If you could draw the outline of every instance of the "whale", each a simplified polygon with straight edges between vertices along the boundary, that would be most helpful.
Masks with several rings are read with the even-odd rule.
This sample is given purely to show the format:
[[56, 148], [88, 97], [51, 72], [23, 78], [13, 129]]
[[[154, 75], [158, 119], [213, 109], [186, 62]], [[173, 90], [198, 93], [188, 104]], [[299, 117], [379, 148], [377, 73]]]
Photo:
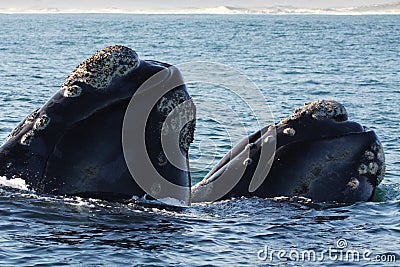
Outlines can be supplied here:
[[[336, 101], [321, 100], [308, 103], [294, 110], [290, 117], [281, 119], [280, 122], [263, 128], [238, 143], [203, 179], [192, 188], [192, 202], [209, 202], [238, 197], [250, 197], [273, 198], [286, 197], [286, 199], [306, 199], [313, 202], [319, 202], [352, 203], [371, 200], [376, 187], [383, 179], [385, 172], [385, 161], [383, 148], [375, 132], [355, 122], [348, 120], [348, 115], [344, 106]], [[223, 178], [224, 174], [229, 173], [233, 174], [243, 168], [239, 178], [231, 187], [227, 186], [230, 176]], [[269, 146], [266, 151], [267, 156], [261, 157], [262, 147]], [[223, 183], [218, 181], [225, 178]]]
[[130, 48], [120, 45], [113, 45], [100, 50], [77, 67], [65, 80], [58, 91], [41, 107], [29, 114], [9, 135], [6, 141], [0, 148], [0, 174], [8, 179], [22, 178], [29, 189], [41, 194], [67, 195], [112, 200], [123, 200], [135, 197], [151, 199], [177, 199], [186, 206], [194, 202], [210, 202], [239, 197], [275, 198], [280, 197], [309, 199], [314, 202], [330, 202], [351, 203], [371, 200], [376, 187], [381, 183], [385, 173], [385, 159], [382, 145], [374, 131], [356, 122], [349, 120], [345, 107], [337, 101], [321, 100], [308, 103], [294, 110], [290, 117], [281, 119], [278, 123], [266, 126], [246, 137], [232, 148], [200, 182], [192, 186], [189, 161], [189, 148], [194, 139], [196, 123], [196, 107], [187, 89], [179, 69], [169, 64], [153, 60], [143, 60]]
[[[139, 105], [145, 101], [143, 96], [154, 94], [154, 105], [149, 108], [145, 125], [140, 130], [144, 132], [144, 142], [148, 157], [154, 168], [164, 179], [185, 189], [180, 197], [187, 205], [190, 201], [190, 177], [188, 155], [188, 148], [193, 139], [195, 123], [191, 118], [194, 111], [194, 105], [186, 105], [186, 112], [176, 112], [175, 121], [184, 119], [188, 122], [183, 126], [179, 140], [180, 165], [172, 164], [164, 153], [161, 142], [161, 135], [165, 135], [163, 126], [169, 112], [184, 102], [192, 103], [178, 69], [169, 64], [150, 60], [141, 60], [135, 51], [125, 46], [115, 45], [100, 50], [81, 64], [69, 75], [56, 93], [40, 108], [32, 112], [11, 132], [6, 141], [0, 148], [0, 174], [9, 179], [18, 177], [23, 179], [29, 189], [41, 194], [68, 195], [114, 200], [130, 199], [134, 196], [142, 197], [148, 195], [136, 181], [124, 156], [124, 149], [136, 156], [135, 147], [124, 148], [122, 143], [126, 111], [129, 105]], [[146, 87], [147, 93], [137, 94], [142, 85], [155, 75], [159, 75], [154, 85]], [[173, 82], [170, 89], [162, 91], [163, 85]], [[135, 121], [130, 121], [131, 126], [135, 128]]]

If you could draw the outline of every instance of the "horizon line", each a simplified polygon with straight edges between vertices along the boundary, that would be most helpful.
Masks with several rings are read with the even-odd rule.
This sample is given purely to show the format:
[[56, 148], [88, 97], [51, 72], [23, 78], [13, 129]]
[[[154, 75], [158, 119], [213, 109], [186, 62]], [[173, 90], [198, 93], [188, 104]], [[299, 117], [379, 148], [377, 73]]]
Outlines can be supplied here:
[[92, 14], [115, 14], [148, 15], [400, 15], [400, 10], [392, 11], [379, 11], [357, 12], [341, 12], [336, 11], [316, 12], [309, 11], [295, 12], [237, 12], [233, 13], [215, 12], [196, 12], [174, 11], [135, 11], [123, 10], [119, 11], [97, 10], [32, 10], [14, 11], [4, 10], [0, 10], [0, 14], [9, 14], [7, 15], [18, 14], [22, 15], [25, 14], [44, 14], [42, 15], [49, 14]]
[[254, 15], [259, 14], [264, 15], [273, 14], [281, 15], [290, 14], [299, 15], [303, 14], [342, 15], [395, 15], [400, 14], [400, 2], [395, 2], [397, 3], [346, 7], [330, 8], [304, 8], [289, 6], [277, 6], [250, 8], [242, 8], [227, 6], [218, 6], [202, 8], [189, 7], [185, 8], [167, 9], [127, 9], [112, 7], [94, 9], [60, 8], [0, 8], [0, 14], [92, 14], [164, 14], [207, 14], [230, 15]]

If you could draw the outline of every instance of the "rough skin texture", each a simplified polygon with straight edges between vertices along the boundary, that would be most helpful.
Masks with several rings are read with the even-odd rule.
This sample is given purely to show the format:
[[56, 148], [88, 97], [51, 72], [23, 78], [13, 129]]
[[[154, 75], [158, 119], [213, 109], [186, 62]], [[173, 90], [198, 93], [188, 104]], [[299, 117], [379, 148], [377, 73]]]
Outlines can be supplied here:
[[308, 116], [316, 120], [320, 120], [331, 119], [339, 122], [342, 121], [346, 121], [348, 118], [347, 112], [344, 106], [336, 101], [331, 101], [322, 100], [318, 101], [307, 103], [302, 107], [295, 109], [290, 119], [295, 120]]
[[110, 46], [98, 51], [90, 58], [78, 66], [67, 78], [61, 87], [65, 91], [64, 96], [67, 97], [73, 97], [80, 90], [75, 87], [77, 82], [84, 83], [100, 90], [104, 90], [108, 87], [115, 76], [123, 76], [139, 66], [139, 59], [137, 54], [132, 49], [119, 45]]

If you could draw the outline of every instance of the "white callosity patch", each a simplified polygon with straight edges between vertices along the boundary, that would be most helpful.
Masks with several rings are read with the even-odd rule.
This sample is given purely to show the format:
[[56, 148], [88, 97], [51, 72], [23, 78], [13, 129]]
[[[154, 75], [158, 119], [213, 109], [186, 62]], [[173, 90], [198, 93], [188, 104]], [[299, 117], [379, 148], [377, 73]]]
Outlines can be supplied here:
[[361, 175], [366, 174], [368, 171], [368, 166], [362, 163], [362, 165], [361, 163], [358, 169], [358, 173]]
[[376, 143], [371, 146], [371, 148], [374, 152], [378, 161], [378, 163], [380, 163], [384, 164], [385, 160], [383, 148], [381, 143], [377, 140]]
[[[175, 90], [172, 94], [172, 92], [165, 95], [158, 101], [157, 108], [160, 113], [165, 116], [168, 116], [175, 108], [179, 108], [178, 112], [176, 112], [180, 114], [182, 113], [191, 112], [191, 108], [188, 103], [183, 103], [186, 101], [191, 102], [190, 98], [186, 95], [184, 91], [179, 90]], [[182, 125], [172, 125], [175, 123], [171, 123], [171, 124], [172, 128], [176, 131], [180, 130], [179, 126], [184, 126]], [[179, 124], [180, 123], [175, 121], [177, 120], [175, 118], [170, 121], [172, 122], [174, 119], [174, 122]], [[191, 115], [189, 114], [184, 114], [187, 115]]]
[[287, 124], [288, 123], [290, 119], [288, 118], [281, 118], [280, 120], [280, 124]]
[[77, 82], [86, 84], [100, 90], [103, 90], [107, 88], [115, 77], [122, 77], [139, 66], [139, 59], [137, 54], [132, 50], [124, 46], [117, 45], [113, 46], [107, 47], [102, 50], [98, 51], [90, 58], [78, 66], [67, 78], [61, 87], [64, 91], [63, 96], [70, 97], [78, 96], [81, 92], [78, 88], [75, 87]]
[[161, 98], [158, 102], [156, 106], [158, 111], [162, 116], [167, 117], [166, 121], [160, 124], [161, 128], [161, 135], [168, 135], [170, 131], [174, 131], [175, 133], [179, 133], [179, 147], [185, 151], [188, 151], [189, 147], [192, 142], [194, 138], [195, 122], [195, 113], [196, 111], [195, 106], [192, 100], [183, 90], [175, 90], [168, 93]]
[[296, 132], [293, 128], [286, 128], [283, 130], [283, 134], [290, 136], [294, 136]]
[[276, 130], [276, 125], [274, 124], [270, 124], [272, 125], [268, 126], [268, 131], [271, 131]]
[[50, 117], [48, 115], [44, 114], [43, 114], [38, 118], [37, 118], [34, 124], [33, 129], [36, 130], [41, 130], [45, 129], [50, 122]]
[[383, 163], [382, 164], [379, 168], [377, 172], [377, 182], [378, 184], [382, 182], [383, 179], [386, 171], [386, 165], [387, 164]]
[[351, 189], [355, 190], [359, 187], [359, 183], [360, 184], [358, 179], [353, 177], [353, 179], [352, 177], [348, 183], [348, 185], [349, 185]]
[[379, 169], [379, 167], [377, 163], [375, 162], [371, 162], [372, 163], [369, 163], [368, 167], [369, 169], [369, 173], [373, 175], [375, 175]]
[[36, 110], [33, 112], [24, 119], [8, 136], [7, 139], [8, 140], [12, 138], [17, 136], [22, 130], [25, 126], [33, 123], [38, 116], [38, 110]]
[[347, 111], [343, 105], [335, 101], [330, 101], [323, 100], [307, 103], [302, 107], [296, 108], [292, 114], [291, 119], [294, 120], [304, 117], [308, 116], [316, 120], [324, 120], [329, 119], [337, 121], [346, 121], [348, 118]]
[[71, 85], [73, 86], [62, 87], [63, 95], [65, 97], [78, 97], [82, 92], [82, 88], [76, 85]]
[[382, 146], [379, 141], [376, 141], [370, 148], [365, 151], [360, 164], [358, 168], [358, 173], [365, 176], [372, 177], [371, 183], [378, 184], [382, 181], [385, 174], [385, 163], [384, 152]]
[[20, 144], [27, 146], [31, 145], [32, 142], [37, 132], [43, 130], [48, 126], [50, 122], [50, 118], [48, 115], [44, 114], [38, 116], [39, 113], [35, 113], [30, 115], [26, 120], [26, 124], [30, 123], [31, 124], [33, 123], [32, 129], [27, 132], [21, 137]]
[[[194, 139], [195, 123], [195, 112], [196, 112], [194, 103], [193, 103], [191, 99], [190, 101], [186, 101], [184, 104], [185, 112], [179, 117], [179, 121], [180, 125], [182, 125], [179, 135], [179, 142], [180, 148], [184, 150], [184, 151], [188, 151], [189, 149], [190, 144], [192, 143]], [[186, 122], [188, 123], [183, 123]]]
[[39, 112], [40, 111], [36, 110], [29, 115], [27, 117], [25, 120], [27, 123], [31, 123], [36, 119], [39, 114]]
[[[107, 88], [115, 77], [120, 77], [125, 75], [139, 66], [139, 59], [136, 53], [132, 50], [126, 47], [116, 45], [118, 46], [111, 46], [97, 52], [90, 58], [76, 68], [67, 78], [61, 87], [61, 92], [64, 97], [78, 97], [82, 92], [82, 87], [75, 83], [83, 83], [98, 89], [102, 90]], [[24, 134], [21, 138], [20, 144], [30, 146], [36, 131], [44, 130], [50, 122], [50, 117], [43, 113], [38, 119], [39, 112], [35, 111], [16, 127], [12, 133], [7, 137], [10, 139], [18, 135], [26, 125], [34, 123], [32, 129]]]
[[186, 96], [179, 91], [175, 93], [172, 96], [168, 95], [163, 96], [159, 101], [157, 105], [157, 108], [159, 112], [166, 116], [170, 113], [182, 102], [186, 99]]
[[383, 148], [380, 142], [378, 140], [375, 144], [371, 145], [371, 151], [372, 151], [378, 155], [379, 153], [379, 157], [376, 157], [379, 159], [380, 157], [381, 161], [384, 161], [384, 155]]
[[382, 152], [377, 152], [377, 156], [376, 154], [378, 160], [381, 162], [384, 162], [385, 158], [384, 157], [384, 153]]
[[366, 152], [365, 150], [365, 155], [364, 153], [366, 159], [369, 160], [374, 160], [375, 156], [373, 152], [367, 150]]
[[35, 135], [35, 131], [31, 130], [28, 131], [28, 132], [24, 134], [21, 138], [20, 143], [23, 145], [29, 146], [31, 143]]
[[379, 184], [382, 181], [385, 174], [386, 169], [384, 153], [382, 145], [379, 141], [376, 141], [375, 144], [371, 145], [371, 150], [375, 155], [376, 160], [373, 164], [369, 166], [370, 168], [370, 172], [372, 173], [376, 173], [377, 175], [377, 180]]

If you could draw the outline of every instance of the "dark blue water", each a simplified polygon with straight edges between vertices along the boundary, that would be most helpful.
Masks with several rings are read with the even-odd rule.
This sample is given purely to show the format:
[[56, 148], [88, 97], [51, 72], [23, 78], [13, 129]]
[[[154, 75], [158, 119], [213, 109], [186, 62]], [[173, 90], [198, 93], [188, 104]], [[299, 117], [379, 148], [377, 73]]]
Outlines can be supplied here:
[[[346, 105], [350, 118], [375, 130], [382, 142], [386, 153], [387, 173], [374, 202], [360, 203], [343, 207], [313, 207], [295, 202], [258, 199], [239, 199], [209, 204], [198, 204], [182, 210], [173, 210], [148, 204], [124, 203], [111, 203], [97, 200], [43, 196], [2, 186], [0, 190], [0, 266], [256, 266], [308, 266], [312, 265], [337, 266], [398, 266], [400, 259], [400, 133], [400, 16], [351, 16], [185, 15], [65, 15], [0, 15], [0, 138], [4, 139], [20, 120], [33, 110], [45, 103], [59, 88], [66, 76], [80, 63], [96, 51], [108, 45], [123, 44], [136, 50], [142, 59], [154, 59], [174, 64], [195, 61], [224, 63], [250, 77], [262, 92], [276, 119], [290, 115], [292, 109], [307, 102], [319, 99], [334, 99]], [[226, 101], [214, 87], [191, 85], [189, 91], [206, 112], [199, 118], [195, 142], [191, 149], [193, 180], [198, 181], [230, 147], [230, 139], [220, 124], [211, 117], [225, 111], [210, 104], [207, 97]], [[231, 122], [241, 121], [250, 127], [254, 126], [242, 106], [236, 105], [237, 116]], [[359, 261], [339, 257], [338, 253], [328, 254], [330, 248], [346, 253], [351, 250], [360, 254]], [[296, 257], [305, 251], [315, 251], [316, 259]], [[278, 258], [278, 249], [286, 252]], [[346, 240], [347, 246], [338, 248]], [[386, 263], [394, 258], [397, 262]]]

